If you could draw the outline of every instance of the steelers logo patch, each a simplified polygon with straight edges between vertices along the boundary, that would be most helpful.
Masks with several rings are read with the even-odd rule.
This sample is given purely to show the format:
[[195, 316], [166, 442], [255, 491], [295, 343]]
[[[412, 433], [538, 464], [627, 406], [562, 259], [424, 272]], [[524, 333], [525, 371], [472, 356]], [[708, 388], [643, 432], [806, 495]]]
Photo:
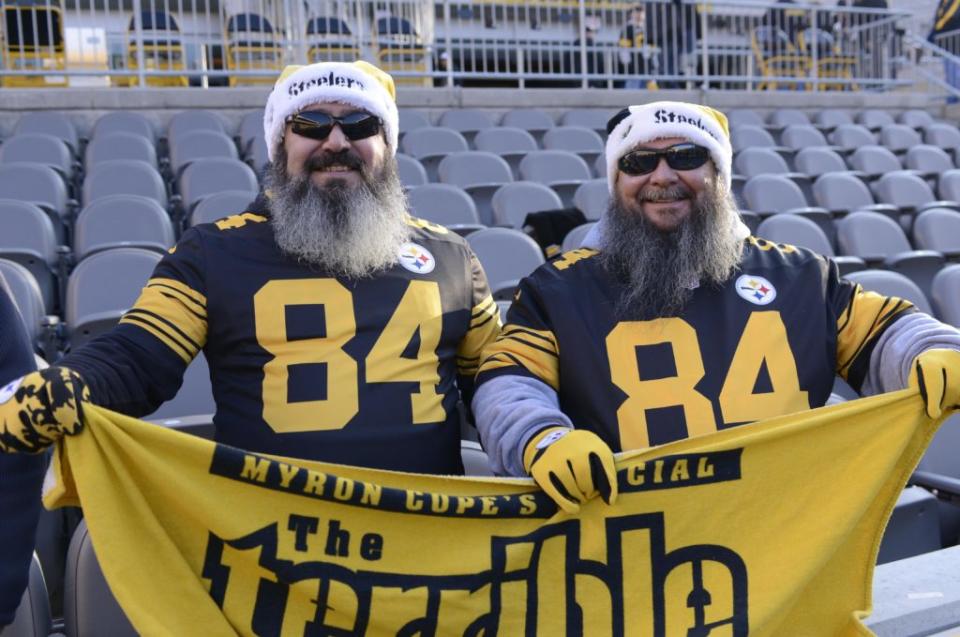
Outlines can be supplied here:
[[748, 274], [744, 274], [737, 279], [735, 284], [735, 288], [738, 294], [746, 300], [756, 305], [767, 305], [774, 301], [777, 295], [775, 287], [766, 279], [762, 277]]
[[424, 247], [414, 243], [404, 243], [401, 247], [398, 254], [400, 265], [409, 271], [420, 274], [427, 274], [433, 271], [436, 265], [435, 257]]

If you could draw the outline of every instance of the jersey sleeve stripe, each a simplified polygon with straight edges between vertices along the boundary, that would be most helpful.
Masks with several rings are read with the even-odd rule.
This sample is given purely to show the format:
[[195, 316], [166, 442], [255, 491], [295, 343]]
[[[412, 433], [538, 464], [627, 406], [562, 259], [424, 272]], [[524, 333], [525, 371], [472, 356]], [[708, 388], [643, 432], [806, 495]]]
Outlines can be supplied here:
[[492, 296], [489, 295], [474, 307], [471, 317], [471, 322], [481, 317], [489, 315], [496, 304]]
[[133, 308], [127, 314], [141, 315], [148, 320], [152, 319], [158, 326], [163, 325], [170, 329], [171, 334], [177, 337], [179, 341], [183, 343], [187, 346], [188, 350], [199, 351], [201, 345], [194, 340], [174, 323], [160, 315], [142, 308]]
[[541, 340], [547, 343], [554, 351], [558, 350], [555, 336], [549, 331], [536, 330], [529, 328], [512, 325], [508, 325], [504, 331], [503, 336], [515, 336], [521, 334]]
[[[490, 353], [481, 364], [478, 375], [482, 375], [486, 372], [507, 368], [514, 368], [514, 371], [525, 371], [557, 390], [559, 389], [559, 362], [555, 357], [547, 356], [532, 349], [500, 349]], [[498, 349], [509, 345], [500, 339], [497, 343]]]
[[458, 373], [464, 376], [475, 376], [483, 349], [493, 343], [500, 333], [501, 327], [499, 309], [489, 293], [484, 299], [473, 308], [470, 322], [466, 333], [461, 340], [456, 353]]
[[178, 356], [186, 363], [189, 363], [193, 357], [187, 349], [182, 344], [171, 338], [168, 334], [140, 316], [131, 316], [128, 314], [119, 322], [122, 324], [131, 324], [143, 329], [158, 339]]
[[[201, 314], [190, 307], [184, 304], [184, 309], [191, 314], [201, 320], [206, 320], [206, 313]], [[177, 301], [182, 301], [183, 297], [172, 294], [167, 291], [161, 291], [160, 293], [165, 297], [172, 300]]]
[[843, 378], [847, 379], [851, 367], [855, 366], [860, 358], [872, 350], [872, 346], [890, 323], [904, 312], [912, 310], [914, 306], [907, 301], [894, 297], [885, 297], [873, 292], [864, 291], [858, 285], [847, 306], [838, 320], [837, 345], [837, 370]]
[[547, 348], [540, 344], [530, 342], [516, 334], [501, 336], [501, 341], [505, 341], [509, 340], [523, 345], [527, 347], [535, 349], [553, 357], [558, 358], [558, 354], [555, 350]]
[[196, 310], [206, 315], [206, 307], [207, 301], [205, 296], [181, 282], [174, 279], [164, 278], [152, 278], [147, 283], [147, 287], [158, 287], [167, 289], [180, 294], [184, 297], [184, 300], [191, 304]]

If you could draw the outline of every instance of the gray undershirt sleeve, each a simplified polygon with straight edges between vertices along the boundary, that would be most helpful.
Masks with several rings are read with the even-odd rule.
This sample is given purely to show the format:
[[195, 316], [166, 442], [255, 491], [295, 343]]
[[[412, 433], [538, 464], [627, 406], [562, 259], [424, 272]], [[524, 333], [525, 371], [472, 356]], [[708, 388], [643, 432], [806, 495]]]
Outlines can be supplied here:
[[904, 389], [908, 383], [908, 379], [914, 359], [922, 352], [931, 349], [949, 349], [960, 350], [960, 331], [925, 314], [917, 312], [904, 315], [889, 325], [880, 337], [871, 355], [867, 373], [863, 381], [861, 395], [866, 396]]
[[550, 426], [564, 426], [572, 428], [572, 421], [560, 410], [557, 394], [549, 385], [533, 378], [516, 375], [502, 375], [483, 382], [475, 393], [472, 406], [481, 441], [488, 455], [491, 468], [495, 474], [518, 477], [528, 476], [523, 466], [523, 450], [530, 439], [537, 431]]

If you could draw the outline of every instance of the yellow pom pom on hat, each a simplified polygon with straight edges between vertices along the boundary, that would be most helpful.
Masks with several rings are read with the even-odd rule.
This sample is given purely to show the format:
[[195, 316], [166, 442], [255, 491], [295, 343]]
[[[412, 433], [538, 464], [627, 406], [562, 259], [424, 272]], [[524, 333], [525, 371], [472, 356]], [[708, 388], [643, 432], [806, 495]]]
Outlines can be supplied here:
[[313, 105], [330, 102], [352, 105], [379, 117], [382, 122], [387, 144], [393, 153], [397, 152], [399, 118], [396, 102], [396, 91], [393, 77], [375, 66], [364, 61], [350, 62], [321, 62], [309, 65], [289, 65], [282, 71], [267, 101], [264, 114], [264, 131], [269, 160], [273, 160], [277, 149], [282, 144], [285, 126], [288, 119]]

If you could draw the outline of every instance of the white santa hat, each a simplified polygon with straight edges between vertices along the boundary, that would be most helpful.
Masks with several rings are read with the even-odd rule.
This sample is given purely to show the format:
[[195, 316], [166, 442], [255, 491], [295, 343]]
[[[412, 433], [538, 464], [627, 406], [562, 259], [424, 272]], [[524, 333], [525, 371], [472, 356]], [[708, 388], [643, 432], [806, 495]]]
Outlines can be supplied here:
[[378, 68], [364, 61], [349, 62], [322, 62], [305, 66], [291, 65], [285, 68], [278, 79], [268, 99], [264, 114], [264, 131], [269, 160], [273, 160], [283, 140], [286, 123], [291, 117], [315, 104], [333, 102], [351, 105], [364, 110], [380, 118], [387, 144], [393, 154], [397, 152], [399, 122], [394, 81], [391, 76]]

